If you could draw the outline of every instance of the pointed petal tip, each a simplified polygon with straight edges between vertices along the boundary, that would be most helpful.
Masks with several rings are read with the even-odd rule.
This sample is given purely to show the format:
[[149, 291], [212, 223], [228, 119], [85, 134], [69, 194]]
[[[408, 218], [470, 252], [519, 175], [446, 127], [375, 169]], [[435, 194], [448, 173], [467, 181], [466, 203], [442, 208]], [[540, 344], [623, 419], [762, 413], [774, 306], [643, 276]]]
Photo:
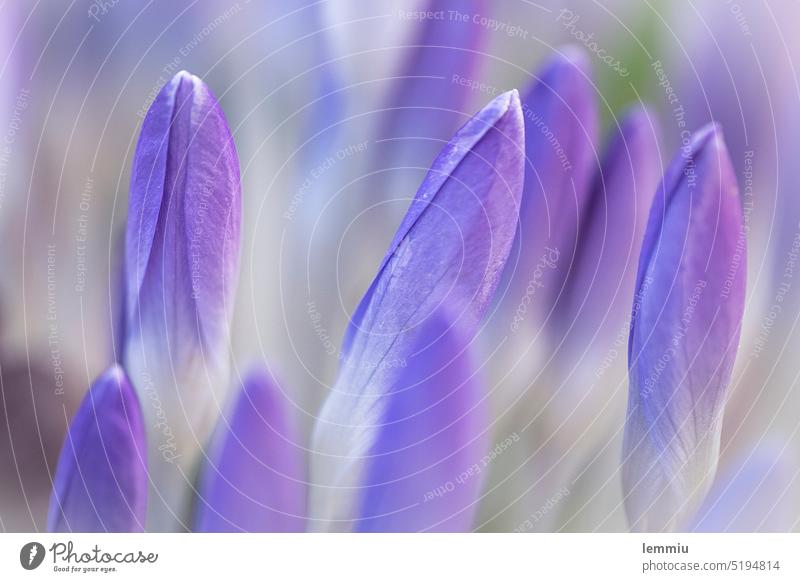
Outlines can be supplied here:
[[203, 85], [203, 83], [199, 78], [184, 70], [181, 70], [172, 76], [164, 85], [161, 90], [161, 92], [167, 92], [174, 94], [181, 89], [186, 90], [189, 86], [193, 89]]
[[699, 172], [706, 178], [716, 176], [723, 180], [724, 191], [729, 195], [738, 198], [738, 187], [732, 161], [729, 154], [721, 125], [715, 122], [710, 122], [691, 133], [688, 139], [684, 139], [683, 144], [667, 169], [661, 186], [669, 194], [668, 198], [672, 199], [679, 183], [687, 180], [691, 172], [686, 172], [692, 167], [697, 167]]
[[181, 70], [172, 77], [172, 82], [178, 82], [185, 81], [194, 84], [203, 84], [202, 79], [185, 70]]
[[495, 100], [503, 98], [505, 102], [508, 106], [512, 106], [515, 100], [519, 100], [519, 91], [515, 88], [500, 94]]
[[722, 126], [720, 124], [714, 123], [710, 135], [711, 148], [712, 147], [719, 152], [720, 156], [724, 156], [726, 160], [730, 161], [730, 155]]
[[521, 110], [521, 104], [520, 97], [519, 93], [517, 89], [513, 89], [505, 93], [508, 97], [508, 105], [509, 109]]
[[90, 397], [88, 392], [85, 398], [89, 398], [99, 406], [110, 405], [118, 400], [122, 402], [125, 407], [134, 405], [136, 410], [132, 414], [131, 421], [135, 423], [138, 421], [138, 414], [141, 406], [138, 398], [125, 370], [120, 364], [115, 362], [104, 371], [101, 374], [93, 384], [91, 390], [92, 396]]
[[[642, 103], [638, 103], [627, 108], [619, 118], [617, 130], [623, 136], [630, 136], [635, 139], [640, 138], [646, 140], [650, 146], [655, 146], [657, 149], [660, 142], [661, 128], [657, 115], [649, 105]], [[658, 156], [659, 152], [655, 152]]]
[[519, 93], [516, 89], [512, 89], [495, 98], [492, 102], [486, 106], [486, 110], [495, 108], [500, 112], [496, 117], [496, 123], [511, 124], [511, 128], [507, 127], [504, 131], [511, 137], [517, 130], [521, 136], [524, 129], [524, 121], [521, 102]]
[[717, 166], [722, 174], [723, 193], [734, 198], [739, 199], [739, 189], [733, 164], [721, 124], [717, 122], [710, 122], [695, 132], [692, 151], [696, 159], [702, 155], [707, 155], [713, 165]]
[[224, 116], [214, 95], [209, 87], [203, 79], [185, 70], [181, 70], [172, 77], [169, 82], [165, 84], [162, 91], [169, 90], [175, 97], [181, 107], [185, 106], [184, 102], [191, 95], [192, 100], [196, 102], [207, 101], [219, 110], [220, 114]]
[[725, 143], [724, 134], [721, 124], [712, 121], [701, 127], [695, 131], [692, 137], [692, 151], [696, 152], [708, 146], [727, 152], [727, 147]]
[[241, 379], [242, 398], [254, 404], [258, 404], [272, 408], [276, 406], [285, 406], [281, 401], [287, 398], [279, 383], [271, 371], [264, 366], [260, 365], [251, 365], [245, 372]]
[[642, 103], [637, 103], [627, 107], [620, 117], [620, 125], [624, 127], [627, 124], [635, 124], [644, 125], [656, 123], [657, 116], [653, 110], [648, 104]]
[[519, 94], [516, 89], [512, 89], [501, 94], [495, 97], [489, 102], [484, 107], [476, 116], [481, 114], [483, 112], [496, 112], [495, 118], [499, 119], [510, 111], [514, 111], [516, 109], [521, 109]]
[[561, 93], [561, 86], [582, 86], [591, 81], [592, 75], [592, 68], [590, 59], [584, 50], [574, 45], [566, 45], [561, 47], [544, 61], [531, 76], [525, 92], [525, 99], [528, 100], [543, 84], [550, 91]]
[[552, 72], [558, 69], [566, 69], [582, 73], [587, 76], [591, 75], [592, 67], [591, 61], [586, 50], [575, 44], [567, 44], [557, 48], [555, 52], [549, 59], [542, 69], [548, 73]]
[[119, 363], [115, 362], [104, 372], [102, 373], [101, 378], [104, 384], [109, 381], [116, 383], [127, 382], [127, 376], [123, 368]]

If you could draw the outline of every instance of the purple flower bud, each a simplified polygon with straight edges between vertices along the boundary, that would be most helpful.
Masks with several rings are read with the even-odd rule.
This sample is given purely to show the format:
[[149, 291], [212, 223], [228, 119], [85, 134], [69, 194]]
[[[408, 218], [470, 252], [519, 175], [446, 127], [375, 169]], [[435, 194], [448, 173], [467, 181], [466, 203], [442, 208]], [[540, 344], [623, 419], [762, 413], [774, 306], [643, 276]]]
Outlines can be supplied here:
[[621, 121], [618, 130], [614, 132], [594, 178], [578, 235], [578, 247], [562, 298], [554, 308], [554, 322], [559, 338], [567, 336], [569, 345], [565, 350], [565, 357], [572, 360], [571, 368], [587, 346], [596, 346], [605, 353], [629, 311], [639, 253], [652, 197], [663, 171], [660, 159], [657, 124], [646, 110], [639, 108], [631, 111]]
[[[472, 458], [477, 438], [473, 419], [459, 429], [446, 432], [448, 425], [477, 407], [480, 398], [467, 364], [460, 355], [472, 340], [491, 300], [515, 236], [523, 174], [523, 121], [516, 91], [497, 97], [456, 133], [434, 162], [386, 254], [377, 275], [352, 318], [343, 346], [343, 360], [338, 380], [317, 421], [312, 447], [310, 512], [312, 529], [464, 529], [469, 526], [470, 504], [459, 495], [460, 514], [443, 505], [427, 514], [420, 508], [384, 521], [379, 519], [386, 508], [397, 508], [394, 501], [384, 500], [371, 487], [389, 487], [398, 501], [406, 498], [388, 484], [400, 477], [422, 504], [425, 493], [446, 477], [453, 480], [465, 469], [460, 451], [469, 450], [465, 457]], [[429, 397], [441, 408], [412, 422], [394, 422], [395, 416], [422, 404]], [[441, 450], [453, 454], [452, 463], [431, 471], [421, 471], [416, 482], [408, 466], [428, 467], [443, 462]], [[406, 403], [403, 388], [412, 389], [417, 383], [431, 388], [415, 390], [417, 400]], [[417, 443], [415, 459], [408, 459], [403, 447]], [[430, 435], [438, 431], [447, 435], [436, 445]], [[435, 314], [446, 308], [445, 324]], [[477, 491], [467, 486], [462, 494], [474, 495]], [[435, 386], [424, 370], [437, 375]], [[459, 331], [449, 331], [454, 324]]]
[[224, 400], [229, 384], [229, 328], [238, 271], [241, 207], [240, 179], [237, 154], [224, 115], [209, 89], [196, 77], [181, 71], [160, 91], [144, 120], [133, 164], [126, 241], [126, 270], [127, 288], [124, 363], [141, 398], [150, 435], [150, 470], [154, 491], [149, 513], [149, 527], [158, 530], [187, 529], [191, 487], [198, 465], [200, 452], [213, 427], [214, 413]]
[[[508, 277], [511, 281], [508, 297], [512, 309], [516, 309], [533, 277], [541, 289], [532, 305], [535, 312], [526, 322], [534, 327], [546, 318], [562, 292], [566, 276], [575, 257], [579, 227], [586, 215], [592, 176], [597, 163], [595, 147], [597, 128], [597, 115], [594, 102], [590, 68], [587, 56], [581, 51], [572, 47], [566, 47], [546, 64], [523, 99], [522, 108], [525, 125], [525, 183], [520, 214], [520, 233], [510, 257]], [[542, 269], [536, 265], [545, 260], [548, 266]], [[540, 271], [542, 276], [533, 276]]]
[[629, 341], [629, 396], [623, 459], [623, 481], [626, 511], [633, 530], [668, 531], [685, 525], [712, 484], [717, 465], [723, 410], [738, 345], [744, 304], [746, 243], [737, 184], [721, 132], [714, 124], [701, 129], [672, 162], [653, 203], [644, 239], [637, 276], [633, 323]]
[[434, 314], [420, 328], [408, 359], [396, 363], [398, 372], [375, 404], [383, 408], [375, 426], [377, 433], [366, 456], [358, 490], [353, 492], [360, 498], [354, 530], [362, 531], [412, 532], [417, 531], [469, 531], [473, 526], [479, 495], [487, 469], [488, 430], [488, 393], [476, 369], [469, 343], [470, 330], [462, 330], [444, 314]]
[[437, 153], [442, 144], [463, 121], [465, 116], [462, 110], [471, 94], [470, 83], [478, 83], [476, 76], [481, 54], [481, 48], [488, 29], [447, 16], [456, 11], [462, 14], [480, 14], [484, 8], [484, 0], [427, 0], [423, 7], [428, 14], [436, 14], [437, 18], [426, 19], [416, 25], [418, 29], [410, 40], [411, 46], [406, 49], [406, 57], [398, 76], [397, 82], [390, 94], [385, 124], [381, 136], [394, 142], [390, 156], [393, 164], [423, 164], [425, 168]]
[[268, 373], [259, 369], [251, 373], [245, 378], [240, 391], [237, 395], [231, 415], [220, 418], [207, 461], [202, 470], [195, 512], [195, 531], [214, 532], [240, 531], [251, 532], [298, 532], [305, 530], [306, 483], [304, 457], [288, 408], [289, 403], [280, 388], [274, 384]]
[[147, 475], [145, 434], [139, 401], [122, 368], [114, 365], [96, 380], [84, 399], [71, 424], [61, 452], [55, 476], [48, 518], [48, 531], [55, 532], [135, 532], [144, 530], [147, 507]]

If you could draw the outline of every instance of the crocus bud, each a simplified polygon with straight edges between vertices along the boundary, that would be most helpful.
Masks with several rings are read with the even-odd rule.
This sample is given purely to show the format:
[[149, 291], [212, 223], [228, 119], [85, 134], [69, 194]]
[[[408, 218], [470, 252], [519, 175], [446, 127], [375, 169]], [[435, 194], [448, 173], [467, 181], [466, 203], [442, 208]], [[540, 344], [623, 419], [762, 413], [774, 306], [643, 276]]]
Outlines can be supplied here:
[[745, 241], [742, 214], [734, 172], [719, 128], [712, 124], [701, 129], [684, 147], [668, 169], [651, 210], [639, 261], [633, 322], [629, 342], [629, 395], [623, 457], [623, 483], [626, 511], [632, 529], [648, 531], [670, 531], [685, 525], [712, 484], [717, 466], [724, 405], [739, 340], [745, 293]]
[[144, 530], [147, 506], [147, 483], [145, 434], [139, 401], [122, 368], [114, 365], [96, 380], [85, 397], [71, 424], [62, 449], [56, 470], [48, 518], [48, 530], [52, 532], [135, 532]]
[[[536, 75], [535, 80], [523, 96], [522, 109], [525, 126], [525, 181], [520, 213], [520, 231], [509, 259], [507, 305], [513, 312], [512, 329], [535, 329], [549, 317], [554, 303], [558, 301], [576, 251], [578, 230], [585, 215], [593, 171], [597, 164], [595, 145], [598, 124], [592, 86], [590, 61], [584, 51], [568, 45], [548, 61]], [[525, 310], [519, 310], [521, 297], [531, 301]]]
[[[630, 310], [640, 249], [651, 203], [663, 171], [655, 122], [645, 110], [636, 108], [623, 118], [618, 129], [614, 131], [595, 175], [578, 236], [577, 251], [560, 298], [553, 308], [549, 326], [557, 364], [558, 381], [538, 390], [542, 393], [543, 421], [550, 421], [545, 431], [572, 451], [575, 444], [572, 429], [579, 426], [602, 431], [607, 421], [618, 423], [617, 407], [607, 405], [617, 394], [624, 399], [624, 391], [615, 389], [626, 376], [625, 345], [630, 329]], [[571, 431], [563, 439], [560, 425]]]
[[[471, 23], [467, 24], [450, 18], [424, 19], [416, 28], [404, 54], [405, 58], [389, 97], [389, 104], [381, 137], [391, 141], [390, 150], [386, 153], [395, 164], [423, 163], [425, 168], [438, 152], [444, 142], [470, 113], [461, 111], [479, 82], [476, 78], [482, 54], [481, 49], [487, 36], [487, 29]], [[485, 8], [485, 0], [425, 0], [423, 8], [430, 13], [448, 14], [457, 11], [470, 14], [481, 14]]]
[[304, 454], [291, 415], [290, 402], [266, 370], [256, 369], [243, 379], [241, 389], [236, 395], [230, 415], [221, 415], [200, 477], [198, 496], [195, 508], [195, 531], [210, 532], [297, 532], [305, 530], [306, 484]]
[[309, 528], [319, 530], [462, 530], [470, 528], [479, 477], [459, 490], [448, 503], [432, 502], [430, 506], [408, 507], [413, 501], [423, 505], [426, 498], [481, 460], [480, 404], [483, 398], [466, 352], [492, 299], [516, 232], [523, 175], [523, 121], [516, 91], [500, 95], [461, 128], [438, 156], [419, 190], [386, 255], [373, 282], [353, 316], [345, 338], [339, 377], [319, 416], [312, 441], [310, 512]]
[[238, 160], [232, 137], [221, 109], [207, 87], [196, 77], [181, 71], [160, 91], [144, 120], [133, 163], [126, 240], [126, 312], [124, 364], [142, 401], [150, 445], [150, 468], [153, 490], [147, 527], [157, 530], [187, 529], [192, 488], [200, 456], [229, 385], [229, 340], [232, 303], [237, 279], [240, 237], [241, 199]]
[[652, 199], [663, 172], [660, 157], [657, 122], [644, 108], [634, 108], [621, 119], [618, 128], [612, 133], [600, 165], [596, 168], [578, 235], [576, 256], [567, 278], [567, 283], [553, 313], [553, 329], [559, 341], [566, 336], [565, 357], [571, 360], [571, 368], [586, 349], [595, 349], [605, 354], [629, 311], [640, 248]]

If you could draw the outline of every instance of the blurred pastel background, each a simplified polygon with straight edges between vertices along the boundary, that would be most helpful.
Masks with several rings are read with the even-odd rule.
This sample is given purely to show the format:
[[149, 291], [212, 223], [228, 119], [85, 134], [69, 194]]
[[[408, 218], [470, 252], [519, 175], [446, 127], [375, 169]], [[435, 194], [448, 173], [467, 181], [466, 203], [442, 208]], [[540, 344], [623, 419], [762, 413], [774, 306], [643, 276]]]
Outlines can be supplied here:
[[[502, 91], [530, 86], [546, 59], [580, 48], [588, 56], [602, 135], [616, 127], [625, 109], [645, 104], [659, 122], [663, 164], [682, 146], [682, 127], [694, 129], [712, 119], [722, 124], [737, 174], [748, 224], [748, 292], [743, 333], [724, 425], [720, 470], [714, 495], [731, 495], [724, 482], [754, 471], [747, 508], [730, 521], [730, 529], [800, 530], [800, 358], [800, 178], [797, 157], [800, 153], [800, 4], [790, 0], [623, 1], [619, 0], [442, 2], [445, 20], [420, 18], [430, 1], [259, 1], [5, 0], [0, 3], [0, 195], [0, 412], [0, 531], [42, 531], [56, 458], [71, 416], [92, 380], [119, 356], [115, 320], [131, 158], [145, 110], [166, 80], [183, 68], [202, 78], [216, 95], [228, 119], [241, 159], [244, 211], [241, 275], [230, 349], [237, 375], [254, 362], [263, 362], [281, 378], [300, 426], [310, 427], [337, 373], [339, 344], [349, 317], [370, 281], [413, 194], [442, 143], [479, 108]], [[590, 416], [593, 432], [577, 417], [557, 431], [566, 474], [530, 489], [540, 465], [529, 461], [537, 445], [518, 435], [534, 418], [556, 427], [571, 402], [568, 389], [543, 403], [534, 395], [534, 379], [496, 399], [493, 444], [519, 439], [492, 465], [478, 530], [624, 531], [617, 470], [625, 394], [625, 361], [619, 356], [606, 378], [604, 421]], [[387, 117], [387, 110], [429, 106], [433, 114]], [[420, 139], [411, 145], [384, 139], [406, 133]]]

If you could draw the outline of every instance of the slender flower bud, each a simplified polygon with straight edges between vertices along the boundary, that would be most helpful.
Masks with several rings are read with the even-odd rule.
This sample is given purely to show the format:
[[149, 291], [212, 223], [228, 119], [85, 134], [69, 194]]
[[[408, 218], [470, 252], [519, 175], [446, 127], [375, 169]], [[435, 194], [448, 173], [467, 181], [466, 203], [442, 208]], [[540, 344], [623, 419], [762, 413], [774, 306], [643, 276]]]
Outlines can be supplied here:
[[[566, 276], [574, 259], [580, 222], [584, 219], [593, 171], [597, 164], [595, 145], [598, 124], [588, 56], [576, 47], [566, 46], [537, 73], [535, 81], [523, 96], [522, 109], [525, 125], [525, 181], [520, 216], [520, 232], [511, 254], [508, 273], [511, 283], [508, 294], [510, 308], [517, 311], [520, 296], [525, 297], [533, 278], [539, 290], [531, 304], [532, 314], [515, 313], [514, 327], [522, 328], [540, 325], [547, 317], [562, 293]], [[545, 260], [547, 267], [543, 269], [538, 265]]]
[[297, 532], [305, 530], [306, 483], [303, 450], [300, 445], [288, 408], [289, 403], [284, 394], [265, 370], [258, 369], [250, 373], [243, 381], [241, 389], [236, 396], [231, 414], [220, 418], [200, 479], [198, 499], [195, 508], [195, 531], [212, 532], [226, 531], [265, 532]]
[[[497, 489], [490, 488], [489, 503], [496, 506], [491, 517], [502, 516], [510, 498], [520, 497], [520, 493], [510, 489], [517, 486], [524, 492], [518, 504], [522, 513], [534, 513], [548, 501], [556, 490], [579, 471], [576, 464], [586, 462], [587, 447], [592, 448], [619, 427], [619, 408], [625, 404], [624, 381], [627, 373], [624, 348], [630, 329], [630, 309], [640, 248], [653, 196], [663, 173], [655, 122], [643, 108], [634, 108], [621, 119], [619, 126], [612, 131], [600, 165], [596, 167], [587, 202], [581, 218], [575, 258], [565, 258], [569, 271], [560, 299], [552, 307], [547, 325], [548, 341], [540, 367], [532, 367], [527, 354], [517, 357], [525, 363], [528, 376], [520, 374], [519, 390], [526, 389], [534, 377], [538, 380], [520, 402], [512, 404], [516, 410], [536, 410], [532, 421], [523, 413], [521, 423], [513, 429], [518, 431], [530, 421], [529, 435], [534, 435], [536, 455], [526, 463], [531, 451], [519, 449], [520, 459], [508, 454], [496, 464]], [[551, 512], [535, 524], [537, 529], [545, 531], [554, 528], [558, 513]]]
[[717, 465], [723, 412], [740, 333], [745, 293], [745, 243], [742, 214], [735, 177], [720, 129], [712, 124], [700, 130], [671, 164], [653, 203], [644, 239], [637, 278], [634, 319], [629, 340], [629, 395], [623, 459], [623, 484], [627, 517], [634, 530], [667, 531], [684, 526], [712, 484]]
[[623, 117], [617, 130], [613, 132], [593, 180], [578, 236], [577, 252], [561, 299], [554, 308], [554, 327], [559, 338], [568, 337], [564, 357], [572, 359], [571, 368], [586, 348], [594, 346], [605, 354], [629, 311], [639, 253], [651, 202], [663, 171], [660, 158], [657, 122], [644, 108], [634, 108]]
[[207, 87], [196, 77], [181, 71], [160, 91], [144, 120], [133, 164], [126, 241], [126, 314], [124, 364], [142, 400], [150, 444], [150, 470], [153, 486], [147, 527], [157, 530], [187, 529], [192, 487], [198, 467], [200, 452], [209, 437], [229, 384], [229, 346], [230, 320], [237, 276], [240, 238], [241, 201], [239, 167], [233, 140], [221, 109]]
[[462, 488], [447, 503], [424, 506], [425, 497], [456, 478], [482, 457], [480, 405], [483, 398], [465, 351], [475, 335], [495, 291], [516, 231], [523, 174], [523, 124], [518, 96], [514, 90], [496, 98], [455, 134], [434, 162], [386, 254], [377, 275], [352, 318], [344, 341], [342, 365], [338, 380], [317, 421], [312, 444], [310, 514], [312, 529], [423, 530], [461, 530], [469, 528], [479, 479]]
[[[380, 135], [393, 142], [388, 154], [395, 164], [423, 163], [425, 168], [438, 152], [442, 144], [463, 121], [466, 116], [462, 111], [475, 85], [480, 85], [476, 78], [481, 55], [481, 49], [487, 34], [486, 28], [445, 17], [420, 21], [417, 33], [413, 37], [395, 86], [390, 94], [386, 122]], [[429, 13], [446, 15], [458, 11], [468, 14], [481, 14], [485, 8], [485, 0], [426, 0], [423, 7]]]
[[139, 401], [122, 368], [114, 365], [96, 380], [85, 397], [72, 422], [61, 452], [55, 476], [48, 518], [48, 530], [52, 532], [143, 532], [147, 507], [147, 482], [145, 434]]

